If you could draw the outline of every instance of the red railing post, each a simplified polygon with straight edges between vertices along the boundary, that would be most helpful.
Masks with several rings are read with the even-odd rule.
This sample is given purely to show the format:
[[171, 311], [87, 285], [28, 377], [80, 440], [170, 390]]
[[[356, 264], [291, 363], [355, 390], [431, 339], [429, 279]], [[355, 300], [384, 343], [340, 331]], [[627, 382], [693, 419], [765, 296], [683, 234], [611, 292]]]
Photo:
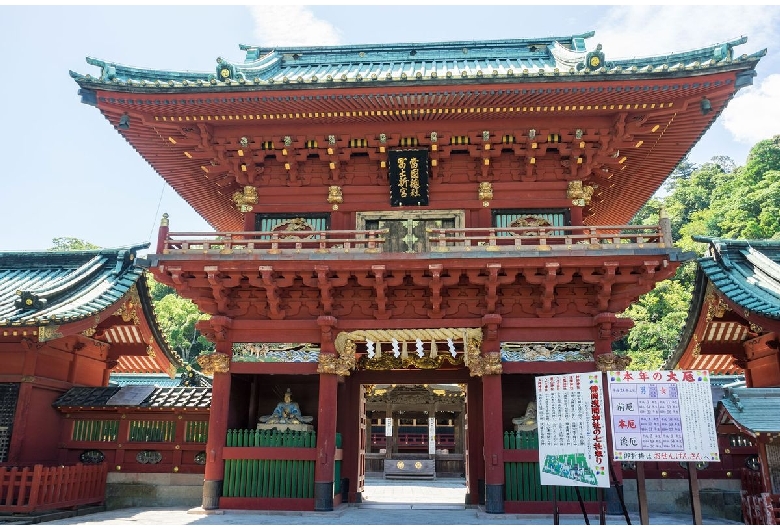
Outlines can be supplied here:
[[169, 223], [168, 214], [164, 213], [162, 217], [158, 231], [158, 238], [156, 250], [156, 254], [163, 254], [167, 246], [166, 241], [168, 237], [169, 231]]
[[41, 492], [43, 473], [43, 466], [39, 464], [34, 466], [33, 471], [33, 475], [30, 489], [30, 493], [28, 505], [31, 511], [35, 510], [41, 500]]

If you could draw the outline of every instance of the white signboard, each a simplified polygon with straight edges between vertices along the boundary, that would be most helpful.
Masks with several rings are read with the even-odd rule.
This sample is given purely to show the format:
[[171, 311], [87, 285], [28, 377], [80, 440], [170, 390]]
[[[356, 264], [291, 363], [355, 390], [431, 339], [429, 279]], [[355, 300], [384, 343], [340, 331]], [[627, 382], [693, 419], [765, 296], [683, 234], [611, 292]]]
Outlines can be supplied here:
[[435, 454], [436, 447], [435, 432], [436, 425], [435, 422], [435, 417], [431, 416], [428, 420], [429, 436], [428, 434], [429, 450], [429, 454]]
[[393, 435], [393, 421], [392, 417], [387, 417], [385, 420], [385, 434], [386, 438], [391, 438]]
[[583, 486], [607, 488], [611, 485], [609, 478], [606, 423], [603, 417], [604, 405], [601, 372], [554, 375], [536, 377], [537, 413], [541, 485]]
[[610, 402], [614, 459], [618, 461], [719, 461], [719, 454], [708, 370], [648, 370], [644, 371], [608, 371], [608, 390]]

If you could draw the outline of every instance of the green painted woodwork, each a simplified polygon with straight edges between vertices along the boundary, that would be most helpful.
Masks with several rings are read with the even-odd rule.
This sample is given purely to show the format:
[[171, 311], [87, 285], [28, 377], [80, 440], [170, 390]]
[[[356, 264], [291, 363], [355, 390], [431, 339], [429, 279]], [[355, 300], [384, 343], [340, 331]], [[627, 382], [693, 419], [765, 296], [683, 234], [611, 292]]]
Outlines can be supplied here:
[[128, 441], [133, 442], [173, 442], [175, 437], [176, 421], [134, 420], [130, 420]]
[[[540, 475], [538, 459], [532, 462], [505, 462], [505, 501], [552, 501], [552, 487], [540, 484]], [[538, 431], [530, 431], [526, 432], [504, 432], [504, 449], [509, 450], [525, 449], [530, 450], [538, 449]], [[557, 491], [557, 500], [562, 501], [577, 501], [575, 487], [566, 487], [558, 486]], [[597, 501], [597, 489], [589, 487], [579, 487], [584, 502]]]
[[184, 440], [185, 442], [206, 443], [208, 435], [208, 421], [187, 421], [185, 428], [185, 435]]
[[[223, 497], [283, 498], [314, 498], [314, 460], [248, 459], [226, 459], [225, 464], [225, 472], [223, 484]], [[310, 432], [240, 429], [229, 429], [226, 438], [226, 447], [287, 447], [316, 448], [316, 433]], [[334, 493], [340, 493], [341, 462], [337, 460], [334, 472]], [[341, 433], [336, 434], [336, 447], [340, 449], [342, 442]]]
[[119, 420], [75, 420], [72, 436], [72, 441], [96, 441], [113, 442], [117, 441], [118, 430], [119, 426]]

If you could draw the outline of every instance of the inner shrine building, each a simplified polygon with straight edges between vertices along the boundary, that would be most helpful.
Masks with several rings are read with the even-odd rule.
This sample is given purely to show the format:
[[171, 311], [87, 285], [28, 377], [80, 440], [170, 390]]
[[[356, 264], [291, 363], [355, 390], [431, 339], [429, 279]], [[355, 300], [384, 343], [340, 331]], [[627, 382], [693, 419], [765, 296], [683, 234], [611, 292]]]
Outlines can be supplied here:
[[[97, 107], [109, 123], [214, 229], [215, 233], [189, 233], [164, 216], [155, 250], [146, 263], [155, 276], [211, 316], [200, 328], [217, 347], [198, 361], [203, 370], [214, 375], [206, 457], [203, 508], [331, 510], [340, 503], [361, 501], [367, 466], [379, 472], [391, 462], [395, 469], [462, 470], [467, 484], [466, 504], [484, 503], [489, 513], [549, 510], [545, 501], [508, 498], [507, 464], [534, 462], [533, 451], [505, 446], [504, 437], [535, 401], [534, 376], [624, 368], [629, 360], [613, 355], [611, 344], [633, 326], [620, 312], [691, 257], [672, 246], [668, 218], [651, 227], [627, 225], [742, 87], [750, 85], [763, 52], [739, 54], [743, 38], [687, 52], [622, 60], [612, 57], [619, 51], [586, 44], [593, 32], [579, 35], [512, 40], [273, 48], [242, 46], [243, 63], [218, 58], [215, 69], [199, 73], [140, 69], [88, 57], [96, 74], [73, 73], [83, 103]], [[249, 485], [268, 462], [290, 462], [277, 475], [300, 489], [275, 496]], [[393, 385], [404, 385], [432, 398], [408, 416], [408, 397], [376, 398]], [[315, 433], [300, 447], [254, 443], [269, 432]], [[415, 440], [416, 453], [398, 450], [403, 440]]]

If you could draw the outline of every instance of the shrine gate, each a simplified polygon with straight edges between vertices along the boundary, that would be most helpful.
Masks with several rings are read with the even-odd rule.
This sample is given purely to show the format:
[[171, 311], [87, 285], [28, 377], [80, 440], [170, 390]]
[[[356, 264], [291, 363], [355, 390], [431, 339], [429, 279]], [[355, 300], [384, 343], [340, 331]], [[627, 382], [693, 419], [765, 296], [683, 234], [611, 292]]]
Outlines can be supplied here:
[[[365, 390], [373, 385], [463, 384], [465, 396], [464, 464], [470, 505], [484, 502], [487, 513], [550, 510], [549, 501], [508, 498], [507, 464], [533, 460], [534, 448], [504, 447], [505, 434], [534, 398], [534, 375], [623, 368], [629, 360], [615, 356], [610, 345], [633, 325], [619, 314], [691, 256], [673, 247], [667, 218], [652, 226], [628, 226], [630, 219], [657, 189], [740, 88], [750, 84], [762, 52], [741, 56], [734, 50], [745, 38], [687, 52], [617, 61], [599, 46], [586, 47], [587, 34], [540, 39], [280, 48], [243, 47], [244, 62], [219, 59], [212, 73], [158, 71], [87, 59], [101, 71], [95, 76], [72, 73], [85, 104], [93, 105], [148, 163], [217, 230], [213, 233], [173, 232], [164, 217], [156, 249], [146, 263], [157, 278], [213, 316], [200, 327], [217, 348], [198, 362], [214, 379], [207, 448], [203, 508], [332, 510], [337, 503], [359, 501], [365, 472], [366, 431]], [[317, 436], [269, 435], [256, 428], [259, 416], [269, 414], [288, 387]]]

